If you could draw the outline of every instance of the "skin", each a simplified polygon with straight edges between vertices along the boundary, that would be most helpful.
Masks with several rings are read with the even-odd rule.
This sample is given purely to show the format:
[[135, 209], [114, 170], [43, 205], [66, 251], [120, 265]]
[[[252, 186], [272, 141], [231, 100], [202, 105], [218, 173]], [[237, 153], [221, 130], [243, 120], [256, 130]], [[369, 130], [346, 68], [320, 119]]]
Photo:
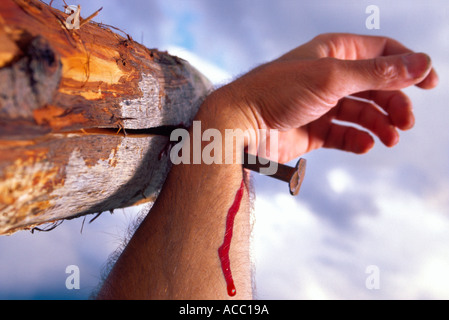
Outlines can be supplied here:
[[[214, 92], [205, 100], [196, 117], [201, 123], [203, 131], [209, 128], [217, 129], [224, 134], [224, 129], [279, 129], [278, 162], [287, 162], [317, 148], [330, 148], [360, 154], [368, 152], [374, 145], [373, 135], [389, 148], [399, 142], [399, 131], [413, 128], [414, 120], [411, 100], [400, 90], [413, 85], [423, 89], [431, 89], [437, 85], [438, 79], [427, 54], [416, 54], [395, 40], [383, 37], [362, 36], [349, 34], [324, 34], [282, 56], [276, 60], [258, 67], [247, 74]], [[99, 299], [228, 299], [225, 282], [218, 257], [217, 250], [223, 241], [227, 212], [243, 179], [248, 184], [247, 174], [240, 164], [181, 164], [173, 167], [155, 204], [134, 235], [111, 271], [98, 295]], [[249, 195], [245, 188], [242, 202], [234, 224], [234, 231], [230, 251], [231, 268], [237, 292], [235, 299], [251, 299], [253, 295], [251, 279], [250, 239], [251, 232]], [[234, 147], [234, 156], [240, 156], [249, 142], [245, 141]], [[345, 98], [350, 95], [374, 101], [381, 110], [368, 103]], [[364, 131], [333, 121], [340, 120], [362, 126]]]

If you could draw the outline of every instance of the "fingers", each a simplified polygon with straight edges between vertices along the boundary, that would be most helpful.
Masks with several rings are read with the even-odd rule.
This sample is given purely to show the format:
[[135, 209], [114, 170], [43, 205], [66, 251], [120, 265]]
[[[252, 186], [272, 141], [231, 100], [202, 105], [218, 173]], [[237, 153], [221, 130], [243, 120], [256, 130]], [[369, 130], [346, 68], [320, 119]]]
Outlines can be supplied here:
[[[399, 142], [399, 136], [398, 129], [405, 130], [410, 129], [414, 123], [414, 119], [411, 102], [407, 96], [401, 91], [395, 91], [391, 92], [366, 92], [359, 94], [355, 101], [353, 97], [343, 99], [334, 109], [318, 121], [317, 125], [311, 130], [311, 134], [317, 137], [321, 137], [322, 146], [328, 148], [333, 148], [356, 153], [364, 153], [370, 150], [374, 144], [374, 140], [370, 134], [377, 136], [382, 143], [388, 147], [392, 147]], [[338, 120], [354, 124], [367, 129], [369, 133], [359, 129], [347, 126], [341, 123], [331, 121]]]
[[335, 119], [353, 123], [367, 129], [379, 138], [382, 143], [389, 147], [396, 145], [399, 140], [399, 134], [397, 129], [404, 130], [412, 129], [415, 121], [412, 109], [412, 104], [409, 98], [402, 91], [373, 91], [358, 94], [357, 96], [366, 100], [363, 101], [348, 97], [342, 100], [336, 108], [332, 112]]
[[[387, 115], [391, 124], [402, 130], [407, 130], [413, 127], [415, 120], [412, 108], [412, 103], [408, 96], [401, 91], [369, 91], [356, 94], [356, 96], [370, 101], [380, 107]], [[370, 105], [366, 103], [361, 102], [367, 107]], [[344, 100], [343, 99], [342, 104], [349, 103]]]
[[338, 120], [353, 123], [367, 129], [379, 138], [384, 145], [391, 147], [397, 144], [399, 140], [399, 135], [395, 126], [391, 123], [389, 118], [378, 109], [368, 103], [347, 99], [345, 99], [336, 109], [336, 114], [335, 119]]
[[[307, 128], [299, 128], [295, 130], [296, 135], [300, 138], [301, 134], [306, 134], [308, 146], [305, 150], [307, 152], [321, 148], [330, 148], [360, 154], [366, 153], [373, 147], [375, 142], [372, 136], [367, 132], [351, 126], [346, 126], [340, 123], [331, 122], [334, 117], [331, 113], [326, 115], [314, 122], [308, 125]], [[297, 141], [301, 141], [299, 138]]]
[[345, 60], [336, 60], [337, 68], [346, 71], [345, 72], [353, 84], [346, 86], [347, 93], [351, 94], [362, 91], [371, 90], [396, 90], [405, 88], [412, 85], [422, 83], [431, 72], [431, 63], [430, 59], [427, 55], [420, 53], [414, 54], [400, 55], [384, 57], [380, 57], [369, 60], [357, 60], [353, 61]]
[[368, 152], [374, 145], [374, 140], [371, 135], [366, 132], [356, 129], [356, 128], [344, 126], [336, 124], [331, 124], [328, 129], [329, 131], [323, 145], [324, 148], [331, 148], [354, 153], [358, 154], [362, 154]]
[[422, 81], [419, 83], [415, 85], [418, 87], [424, 89], [431, 89], [436, 87], [439, 81], [439, 78], [435, 70], [432, 68], [430, 72], [426, 78]]
[[[415, 84], [419, 87], [425, 89], [430, 89], [436, 86], [438, 82], [438, 77], [434, 69], [431, 67], [430, 58], [423, 54], [413, 54], [414, 52], [399, 42], [390, 38], [378, 36], [369, 36], [350, 34], [331, 33], [319, 35], [311, 41], [303, 45], [281, 57], [280, 60], [295, 60], [326, 58], [333, 58], [344, 61], [355, 62], [354, 65], [349, 62], [349, 66], [355, 67], [356, 66], [361, 69], [365, 68], [367, 80], [374, 80], [374, 84], [388, 80], [388, 85], [395, 85], [394, 89], [398, 89]], [[416, 81], [409, 81], [411, 77]], [[407, 60], [412, 60], [407, 65]], [[377, 89], [388, 89], [385, 87]], [[376, 89], [372, 87], [369, 89]]]

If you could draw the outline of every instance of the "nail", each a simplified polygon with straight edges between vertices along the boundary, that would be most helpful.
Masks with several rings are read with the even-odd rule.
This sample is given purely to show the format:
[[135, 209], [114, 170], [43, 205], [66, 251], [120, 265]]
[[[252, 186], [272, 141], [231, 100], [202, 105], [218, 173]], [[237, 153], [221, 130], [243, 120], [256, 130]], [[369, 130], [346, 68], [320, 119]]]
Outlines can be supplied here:
[[426, 54], [420, 53], [412, 53], [405, 56], [403, 56], [403, 60], [406, 67], [408, 73], [412, 79], [416, 79], [421, 77], [426, 73], [427, 73], [430, 68], [431, 63], [430, 59]]
[[300, 158], [297, 163], [295, 167], [291, 167], [286, 165], [274, 162], [260, 157], [245, 153], [243, 167], [250, 170], [260, 173], [261, 169], [269, 167], [274, 165], [278, 168], [274, 174], [267, 176], [289, 183], [289, 190], [291, 195], [295, 196], [298, 194], [305, 175], [306, 165], [306, 159]]

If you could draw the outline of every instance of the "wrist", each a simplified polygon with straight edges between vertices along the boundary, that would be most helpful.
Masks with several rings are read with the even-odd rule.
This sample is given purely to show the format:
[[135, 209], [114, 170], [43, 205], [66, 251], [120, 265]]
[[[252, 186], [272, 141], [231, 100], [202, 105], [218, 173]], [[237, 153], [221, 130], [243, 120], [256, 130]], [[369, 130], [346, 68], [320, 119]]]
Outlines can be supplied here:
[[232, 83], [215, 91], [206, 98], [197, 114], [195, 118], [196, 121], [201, 121], [201, 125], [203, 133], [209, 129], [214, 129], [219, 131], [223, 137], [222, 141], [224, 146], [233, 138], [237, 148], [237, 151], [246, 149], [253, 153], [257, 152], [260, 141], [264, 136], [260, 133], [266, 129], [263, 121], [252, 110], [244, 100], [244, 96], [239, 96], [239, 90], [233, 87]]

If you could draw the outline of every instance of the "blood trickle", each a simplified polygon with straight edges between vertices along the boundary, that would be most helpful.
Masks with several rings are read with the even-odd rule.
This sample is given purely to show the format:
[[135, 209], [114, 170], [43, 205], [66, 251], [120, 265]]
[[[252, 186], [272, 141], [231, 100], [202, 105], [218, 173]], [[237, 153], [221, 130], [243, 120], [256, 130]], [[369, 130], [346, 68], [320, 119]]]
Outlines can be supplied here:
[[233, 232], [233, 228], [235, 217], [239, 209], [241, 201], [243, 196], [244, 188], [244, 181], [242, 180], [240, 188], [237, 192], [233, 203], [229, 209], [226, 220], [226, 227], [223, 244], [219, 247], [218, 252], [224, 277], [227, 284], [227, 290], [229, 296], [233, 296], [236, 294], [236, 290], [232, 276], [230, 265], [229, 253], [232, 236]]

